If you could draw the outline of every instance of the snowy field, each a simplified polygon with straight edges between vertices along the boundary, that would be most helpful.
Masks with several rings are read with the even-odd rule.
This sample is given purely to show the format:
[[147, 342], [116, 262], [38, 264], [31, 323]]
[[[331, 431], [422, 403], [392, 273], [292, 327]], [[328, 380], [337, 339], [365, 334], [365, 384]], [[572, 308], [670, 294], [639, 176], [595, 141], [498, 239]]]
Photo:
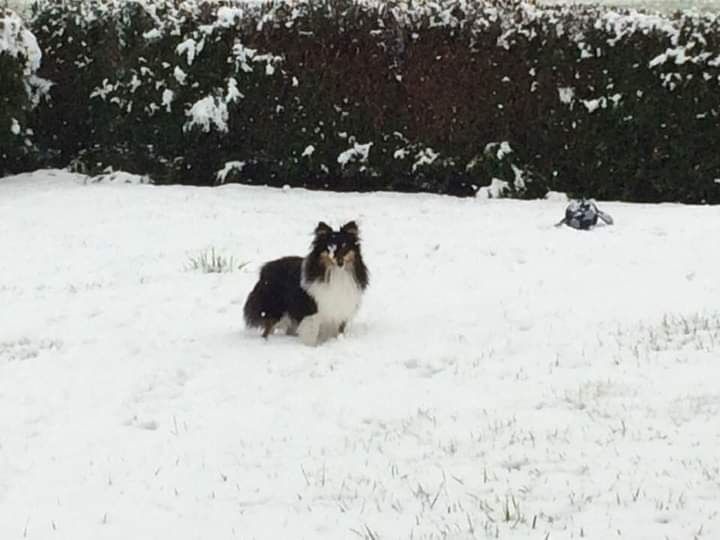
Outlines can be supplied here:
[[[0, 179], [0, 535], [1, 539], [472, 539], [720, 539], [720, 256], [717, 249], [720, 208], [606, 203], [617, 224], [586, 233], [552, 226], [562, 215], [563, 201], [484, 201], [425, 195], [320, 193], [233, 186], [214, 189], [82, 182], [84, 178], [56, 170]], [[336, 223], [359, 217], [372, 281], [359, 316], [346, 337], [313, 349], [290, 337], [274, 336], [267, 342], [242, 328], [242, 306], [262, 260], [305, 252], [318, 219]], [[190, 269], [192, 259], [211, 248], [245, 267], [213, 275]]]

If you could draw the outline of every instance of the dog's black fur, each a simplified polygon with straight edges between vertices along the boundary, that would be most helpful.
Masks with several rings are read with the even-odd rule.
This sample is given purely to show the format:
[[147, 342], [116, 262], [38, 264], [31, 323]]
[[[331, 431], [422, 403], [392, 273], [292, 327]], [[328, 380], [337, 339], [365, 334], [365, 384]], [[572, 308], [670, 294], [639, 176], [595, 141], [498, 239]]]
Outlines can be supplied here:
[[245, 321], [248, 327], [257, 327], [263, 329], [263, 337], [267, 337], [272, 331], [277, 323], [286, 315], [297, 324], [305, 317], [317, 313], [317, 306], [315, 302], [300, 285], [303, 258], [296, 256], [288, 256], [267, 263], [261, 268], [259, 280], [247, 298], [244, 308]]
[[[318, 312], [318, 305], [308, 290], [313, 283], [323, 283], [328, 280], [333, 266], [350, 273], [360, 291], [364, 291], [370, 282], [368, 270], [362, 258], [358, 226], [353, 220], [335, 231], [324, 222], [320, 222], [315, 230], [310, 252], [306, 257], [290, 256], [271, 261], [263, 265], [260, 272], [259, 280], [247, 298], [244, 308], [244, 318], [248, 327], [262, 328], [264, 338], [271, 334], [278, 323], [285, 318], [289, 324], [287, 333], [293, 333], [305, 317], [312, 316]], [[339, 321], [338, 332], [343, 332], [348, 320]]]

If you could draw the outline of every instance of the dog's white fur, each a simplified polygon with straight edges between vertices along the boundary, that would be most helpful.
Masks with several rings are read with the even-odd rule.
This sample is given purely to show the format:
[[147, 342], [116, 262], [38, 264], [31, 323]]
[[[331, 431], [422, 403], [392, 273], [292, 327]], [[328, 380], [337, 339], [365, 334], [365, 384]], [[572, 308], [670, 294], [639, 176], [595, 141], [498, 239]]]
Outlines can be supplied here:
[[302, 342], [307, 345], [316, 345], [320, 342], [338, 335], [341, 324], [346, 323], [351, 320], [358, 310], [361, 302], [362, 290], [353, 276], [351, 263], [341, 267], [333, 265], [328, 269], [324, 281], [318, 281], [308, 282], [303, 279], [302, 286], [305, 290], [316, 302], [318, 311], [313, 315], [304, 318], [298, 327], [297, 332]]

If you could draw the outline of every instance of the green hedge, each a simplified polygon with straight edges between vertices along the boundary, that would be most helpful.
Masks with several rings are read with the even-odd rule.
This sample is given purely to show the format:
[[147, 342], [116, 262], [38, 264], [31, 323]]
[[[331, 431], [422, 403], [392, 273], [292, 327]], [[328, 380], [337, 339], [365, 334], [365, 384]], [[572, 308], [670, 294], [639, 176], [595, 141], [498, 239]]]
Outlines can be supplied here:
[[720, 22], [717, 17], [679, 14], [673, 18], [593, 7], [537, 7], [526, 2], [446, 0], [414, 3], [332, 0], [239, 4], [185, 0], [81, 0], [70, 4], [42, 3], [30, 23], [44, 53], [40, 75], [52, 82], [51, 99], [36, 109], [33, 120], [36, 142], [51, 165], [73, 165], [92, 173], [112, 168], [151, 175], [155, 181], [211, 185], [226, 182], [303, 186], [316, 189], [424, 191], [470, 196], [492, 183], [481, 193], [534, 198], [554, 189], [578, 196], [638, 201], [720, 202], [720, 153], [717, 148], [720, 101]]
[[20, 171], [33, 166], [37, 158], [37, 149], [33, 141], [33, 132], [29, 117], [41, 94], [47, 87], [47, 83], [34, 75], [40, 64], [41, 53], [34, 36], [19, 16], [11, 11], [0, 8], [0, 175]]

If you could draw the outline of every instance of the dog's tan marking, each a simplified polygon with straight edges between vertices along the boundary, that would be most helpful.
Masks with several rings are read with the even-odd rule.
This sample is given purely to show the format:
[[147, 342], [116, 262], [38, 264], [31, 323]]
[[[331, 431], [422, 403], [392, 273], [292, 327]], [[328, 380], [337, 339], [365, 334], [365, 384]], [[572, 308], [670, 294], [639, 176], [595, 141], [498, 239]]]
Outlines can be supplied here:
[[328, 268], [336, 263], [334, 257], [327, 252], [322, 252], [320, 256], [320, 259], [327, 269]]
[[343, 260], [344, 264], [353, 264], [355, 261], [356, 256], [354, 251], [352, 250], [350, 251], [349, 251], [344, 255]]

